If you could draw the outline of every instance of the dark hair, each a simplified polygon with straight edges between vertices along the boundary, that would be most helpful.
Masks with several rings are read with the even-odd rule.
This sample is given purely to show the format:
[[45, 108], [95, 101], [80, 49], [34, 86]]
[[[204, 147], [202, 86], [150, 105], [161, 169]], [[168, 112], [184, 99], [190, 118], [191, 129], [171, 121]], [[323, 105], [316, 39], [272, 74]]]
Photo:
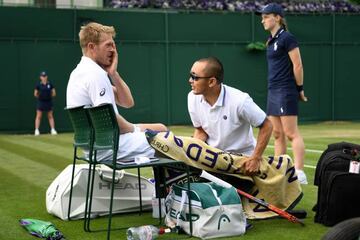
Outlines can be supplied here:
[[217, 80], [218, 83], [222, 83], [223, 82], [224, 74], [224, 70], [223, 65], [219, 59], [215, 57], [206, 57], [208, 58], [203, 58], [198, 60], [198, 62], [207, 62], [207, 64], [204, 70], [207, 76], [214, 76]]

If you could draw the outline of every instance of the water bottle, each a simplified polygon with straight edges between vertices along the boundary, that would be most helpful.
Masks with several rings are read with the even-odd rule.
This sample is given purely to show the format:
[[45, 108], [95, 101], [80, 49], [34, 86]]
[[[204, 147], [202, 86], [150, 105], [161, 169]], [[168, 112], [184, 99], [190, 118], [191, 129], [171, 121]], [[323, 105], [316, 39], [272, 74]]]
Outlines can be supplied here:
[[136, 227], [132, 227], [127, 230], [127, 240], [152, 240], [156, 239], [159, 235], [163, 234], [166, 232], [170, 232], [170, 229], [158, 228], [152, 225], [143, 225], [145, 226]]

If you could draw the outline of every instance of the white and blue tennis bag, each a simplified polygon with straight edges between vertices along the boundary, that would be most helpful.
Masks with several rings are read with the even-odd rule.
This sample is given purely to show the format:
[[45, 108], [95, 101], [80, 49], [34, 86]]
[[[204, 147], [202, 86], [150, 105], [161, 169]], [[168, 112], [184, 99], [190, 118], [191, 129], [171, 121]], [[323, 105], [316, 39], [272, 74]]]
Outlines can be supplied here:
[[187, 183], [180, 185], [173, 185], [170, 192], [165, 201], [166, 210], [165, 223], [170, 227], [177, 226], [181, 228], [188, 234], [190, 234], [190, 217], [192, 221], [192, 235], [204, 239], [240, 235], [244, 234], [246, 229], [246, 218], [242, 207], [241, 200], [235, 188], [225, 188], [214, 183], [190, 183], [191, 215], [189, 209], [189, 203], [188, 199]]
[[[139, 211], [140, 200], [139, 195], [139, 188], [141, 188], [142, 206], [143, 211], [152, 209], [152, 194], [155, 189], [154, 185], [147, 179], [140, 177], [140, 185], [139, 187], [137, 175], [126, 172], [123, 170], [117, 170], [115, 177], [115, 184], [113, 204], [113, 213], [134, 212]], [[68, 220], [68, 211], [72, 169], [72, 164], [66, 167], [54, 180], [47, 189], [46, 194], [46, 206], [48, 213], [52, 214], [64, 220]], [[91, 218], [108, 215], [110, 202], [112, 176], [113, 170], [102, 164], [97, 164], [94, 178], [94, 188], [93, 192]], [[86, 192], [87, 188], [88, 172], [89, 164], [76, 164], [75, 167], [70, 217], [73, 219], [79, 219], [84, 218]]]

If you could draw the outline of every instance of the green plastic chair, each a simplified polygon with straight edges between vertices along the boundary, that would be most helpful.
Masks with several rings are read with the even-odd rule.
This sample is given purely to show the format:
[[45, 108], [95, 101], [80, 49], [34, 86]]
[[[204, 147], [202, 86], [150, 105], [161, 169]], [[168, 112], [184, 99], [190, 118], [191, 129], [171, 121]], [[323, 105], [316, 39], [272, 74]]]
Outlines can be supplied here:
[[[89, 173], [91, 172], [91, 162], [93, 151], [94, 133], [88, 113], [83, 106], [72, 108], [65, 108], [65, 110], [68, 114], [74, 131], [74, 136], [73, 145], [74, 149], [73, 160], [73, 164], [70, 190], [68, 212], [68, 220], [71, 220], [70, 211], [71, 211], [72, 195], [74, 175], [76, 161], [79, 160], [85, 161], [89, 163]], [[89, 150], [89, 156], [87, 159], [83, 156], [78, 156], [78, 148], [86, 149]], [[86, 200], [89, 195], [89, 183], [87, 185], [87, 191]], [[88, 201], [86, 201], [85, 208], [85, 214], [88, 207]], [[90, 182], [90, 173], [88, 175], [88, 183]], [[85, 231], [86, 229], [84, 224]]]
[[[90, 118], [91, 124], [94, 130], [94, 137], [92, 165], [93, 165], [92, 172], [92, 177], [90, 185], [91, 187], [89, 196], [89, 207], [85, 216], [85, 222], [87, 231], [90, 231], [90, 215], [91, 211], [94, 181], [95, 171], [95, 166], [100, 163], [97, 160], [97, 150], [112, 150], [112, 160], [105, 163], [105, 164], [113, 169], [111, 185], [111, 190], [108, 225], [107, 234], [107, 239], [110, 240], [111, 227], [113, 204], [116, 170], [118, 169], [116, 161], [117, 161], [117, 155], [119, 144], [120, 131], [114, 110], [112, 104], [104, 104], [94, 107], [86, 107]], [[190, 183], [189, 174], [189, 169], [186, 165], [179, 163], [176, 165], [181, 165], [180, 169], [187, 171], [188, 181]], [[140, 207], [140, 214], [142, 210], [141, 197], [141, 189], [139, 189]], [[139, 187], [140, 185], [140, 171], [138, 166], [138, 175]], [[162, 178], [155, 173], [155, 179], [160, 179]], [[190, 220], [190, 228], [192, 233], [192, 224]], [[178, 168], [180, 167], [175, 167], [172, 164], [172, 168]], [[159, 187], [162, 181], [156, 181], [159, 182]], [[159, 209], [161, 205], [159, 199]], [[165, 178], [162, 182], [165, 184]], [[159, 218], [160, 224], [161, 222], [161, 218]], [[190, 190], [190, 185], [187, 186]], [[130, 167], [134, 169], [134, 166]], [[191, 214], [191, 207], [190, 212]]]
[[94, 184], [95, 166], [98, 163], [96, 159], [96, 155], [98, 150], [109, 150], [109, 149], [113, 151], [112, 166], [113, 172], [112, 176], [111, 191], [109, 212], [108, 231], [108, 235], [107, 239], [111, 238], [110, 237], [111, 226], [114, 190], [115, 181], [116, 165], [117, 155], [119, 140], [120, 132], [115, 113], [112, 104], [104, 104], [95, 107], [87, 108], [85, 109], [88, 111], [90, 118], [94, 131], [94, 141], [93, 148], [94, 152], [93, 159], [93, 169], [91, 182], [90, 186], [91, 186], [89, 198], [90, 198], [89, 207], [85, 220], [88, 232], [90, 229], [90, 217], [92, 202], [93, 186]]

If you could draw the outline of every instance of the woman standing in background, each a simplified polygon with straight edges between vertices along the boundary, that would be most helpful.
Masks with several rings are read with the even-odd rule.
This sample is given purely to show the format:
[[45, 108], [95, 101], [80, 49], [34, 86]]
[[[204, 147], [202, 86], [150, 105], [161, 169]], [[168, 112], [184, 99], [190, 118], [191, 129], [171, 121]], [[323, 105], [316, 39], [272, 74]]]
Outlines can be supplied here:
[[300, 52], [297, 41], [293, 35], [287, 31], [287, 26], [284, 17], [284, 12], [281, 6], [275, 3], [269, 3], [256, 13], [262, 17], [262, 23], [265, 30], [272, 33], [267, 42], [268, 83], [267, 114], [273, 126], [273, 133], [275, 140], [275, 156], [285, 154], [287, 147], [286, 138], [291, 141], [296, 171], [300, 184], [307, 184], [307, 178], [303, 170], [304, 166], [305, 145], [298, 128], [298, 100], [307, 101], [303, 87], [303, 69]]
[[44, 71], [40, 73], [40, 82], [38, 82], [34, 90], [34, 95], [36, 99], [37, 97], [37, 105], [35, 123], [35, 130], [34, 135], [36, 136], [40, 135], [40, 133], [39, 129], [43, 112], [47, 112], [47, 115], [51, 129], [50, 133], [53, 135], [57, 135], [57, 131], [55, 129], [55, 123], [53, 115], [53, 107], [52, 98], [56, 96], [56, 92], [54, 86], [48, 81], [48, 77], [46, 71], [45, 73]]

